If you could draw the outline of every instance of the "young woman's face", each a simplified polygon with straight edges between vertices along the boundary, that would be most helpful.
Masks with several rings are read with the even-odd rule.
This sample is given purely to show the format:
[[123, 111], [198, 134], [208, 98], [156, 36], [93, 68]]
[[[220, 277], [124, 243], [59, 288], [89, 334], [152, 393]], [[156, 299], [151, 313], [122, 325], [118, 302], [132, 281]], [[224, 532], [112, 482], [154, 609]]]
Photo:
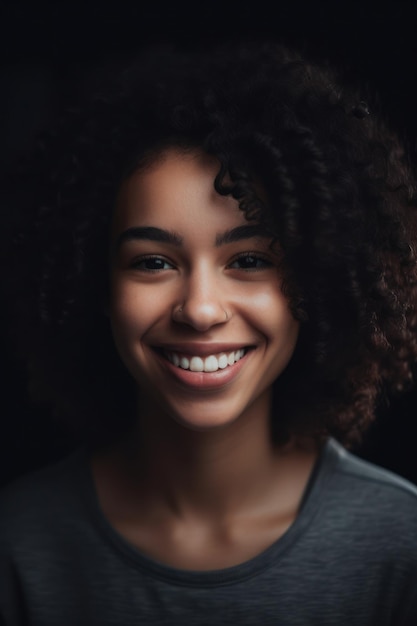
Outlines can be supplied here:
[[282, 292], [277, 256], [269, 247], [270, 241], [253, 222], [248, 222], [233, 198], [219, 195], [212, 186], [219, 167], [215, 160], [201, 153], [185, 154], [171, 149], [150, 167], [134, 174], [124, 184], [120, 192], [112, 226], [110, 316], [116, 345], [123, 361], [140, 388], [140, 396], [152, 410], [162, 412], [191, 429], [203, 430], [230, 423], [246, 413], [267, 405], [273, 383], [287, 365], [294, 351], [300, 326], [292, 316]]

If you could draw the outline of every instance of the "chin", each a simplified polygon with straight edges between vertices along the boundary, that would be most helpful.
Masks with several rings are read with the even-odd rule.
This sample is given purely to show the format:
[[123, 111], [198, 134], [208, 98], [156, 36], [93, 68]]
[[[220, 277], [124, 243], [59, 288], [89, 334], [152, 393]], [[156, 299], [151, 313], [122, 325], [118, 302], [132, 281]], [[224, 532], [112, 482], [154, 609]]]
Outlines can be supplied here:
[[177, 423], [189, 430], [197, 432], [209, 432], [216, 429], [223, 428], [234, 422], [239, 418], [235, 417], [232, 417], [228, 419], [226, 418], [221, 419], [221, 420], [213, 418], [213, 419], [208, 418], [205, 420], [198, 420], [200, 421], [192, 420], [176, 419]]

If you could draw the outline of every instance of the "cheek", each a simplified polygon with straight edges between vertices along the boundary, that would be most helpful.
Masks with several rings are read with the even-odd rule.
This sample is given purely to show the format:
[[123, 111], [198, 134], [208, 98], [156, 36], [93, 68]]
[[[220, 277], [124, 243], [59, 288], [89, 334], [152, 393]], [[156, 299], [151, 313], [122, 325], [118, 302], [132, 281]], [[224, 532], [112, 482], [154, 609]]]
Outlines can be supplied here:
[[250, 307], [252, 323], [265, 338], [267, 343], [265, 357], [269, 363], [271, 368], [271, 376], [279, 375], [281, 371], [285, 368], [291, 359], [296, 346], [299, 334], [300, 324], [293, 316], [289, 308], [287, 299], [283, 296], [281, 291], [275, 287], [258, 294], [253, 294]]
[[141, 360], [141, 340], [152, 325], [156, 317], [156, 299], [148, 299], [142, 289], [138, 289], [131, 283], [116, 282], [111, 286], [109, 314], [114, 344], [119, 355], [134, 379], [138, 381], [138, 359]]
[[127, 369], [132, 373], [137, 356], [137, 351], [140, 338], [146, 331], [147, 321], [145, 316], [140, 314], [140, 303], [122, 293], [118, 292], [111, 301], [110, 316], [110, 320], [114, 344]]
[[288, 301], [283, 295], [280, 289], [274, 286], [269, 289], [252, 293], [248, 305], [248, 310], [252, 315], [256, 317], [258, 325], [262, 328], [265, 335], [269, 337], [283, 336], [296, 341], [299, 329], [299, 322], [295, 320], [289, 308]]
[[119, 336], [130, 336], [133, 334], [139, 337], [150, 328], [157, 323], [167, 309], [168, 304], [165, 299], [162, 291], [148, 288], [142, 285], [139, 286], [130, 282], [116, 282], [111, 286], [110, 309], [110, 315], [114, 331]]

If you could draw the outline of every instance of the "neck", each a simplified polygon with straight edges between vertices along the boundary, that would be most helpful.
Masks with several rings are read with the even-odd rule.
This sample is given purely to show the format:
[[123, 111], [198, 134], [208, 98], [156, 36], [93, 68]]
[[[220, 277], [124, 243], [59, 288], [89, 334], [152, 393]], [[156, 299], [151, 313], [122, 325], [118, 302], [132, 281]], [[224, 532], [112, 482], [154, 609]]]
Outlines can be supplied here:
[[318, 453], [314, 446], [302, 447], [293, 441], [278, 450], [272, 443], [270, 432], [270, 399], [266, 394], [263, 398], [232, 423], [220, 428], [203, 431], [189, 429], [164, 414], [149, 407], [141, 407], [137, 431], [129, 440], [122, 443], [117, 452], [119, 467], [123, 467], [123, 483], [129, 483], [130, 493], [136, 493], [142, 509], [143, 503], [179, 522], [235, 519], [241, 515], [268, 515], [268, 507], [276, 507], [276, 497], [281, 498], [289, 508], [298, 504], [300, 476], [306, 476]]

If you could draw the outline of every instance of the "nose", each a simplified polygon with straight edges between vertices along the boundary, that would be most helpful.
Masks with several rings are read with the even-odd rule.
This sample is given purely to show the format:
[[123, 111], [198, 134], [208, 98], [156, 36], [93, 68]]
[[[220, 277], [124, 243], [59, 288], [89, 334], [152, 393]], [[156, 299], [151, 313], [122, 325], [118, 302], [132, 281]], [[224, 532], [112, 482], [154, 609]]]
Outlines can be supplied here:
[[175, 322], [185, 324], [201, 332], [203, 332], [218, 324], [222, 324], [229, 320], [230, 315], [225, 304], [226, 299], [221, 278], [214, 273], [215, 274], [203, 269], [194, 271], [184, 280], [184, 284], [175, 306], [173, 310], [172, 317]]

